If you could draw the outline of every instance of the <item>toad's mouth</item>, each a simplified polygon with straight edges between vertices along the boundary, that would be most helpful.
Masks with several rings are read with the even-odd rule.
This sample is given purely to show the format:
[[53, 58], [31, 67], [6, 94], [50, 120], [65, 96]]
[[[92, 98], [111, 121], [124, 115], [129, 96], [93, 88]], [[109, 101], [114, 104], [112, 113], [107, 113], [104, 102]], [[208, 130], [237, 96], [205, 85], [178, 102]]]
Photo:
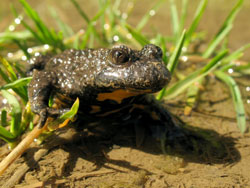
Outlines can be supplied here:
[[134, 91], [125, 89], [117, 89], [119, 90], [115, 90], [111, 92], [99, 93], [97, 96], [97, 100], [100, 101], [111, 100], [115, 101], [119, 104], [121, 104], [124, 99], [136, 96], [143, 94], [150, 93], [152, 93], [152, 90], [145, 90], [137, 91], [139, 90]]

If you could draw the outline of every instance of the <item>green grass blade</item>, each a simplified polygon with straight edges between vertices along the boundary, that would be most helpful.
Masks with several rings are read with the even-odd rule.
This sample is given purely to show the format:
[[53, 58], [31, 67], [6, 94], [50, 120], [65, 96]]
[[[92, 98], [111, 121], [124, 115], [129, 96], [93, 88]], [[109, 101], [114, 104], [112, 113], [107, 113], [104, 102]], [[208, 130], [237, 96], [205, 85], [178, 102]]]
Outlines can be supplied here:
[[184, 30], [184, 26], [187, 15], [188, 1], [189, 0], [182, 0], [182, 6], [181, 15], [179, 28], [179, 32], [183, 31]]
[[91, 22], [90, 21], [90, 20], [87, 15], [80, 7], [80, 5], [75, 1], [77, 0], [70, 0], [73, 4], [77, 10], [78, 12], [87, 23]]
[[[10, 83], [17, 80], [17, 77], [12, 67], [8, 62], [8, 61], [0, 56], [0, 63], [2, 63], [5, 69], [5, 71], [3, 71], [0, 67], [0, 74], [4, 80], [8, 83]], [[26, 88], [22, 87], [21, 87], [17, 89], [13, 88], [15, 89], [13, 89], [22, 99], [25, 104], [28, 100], [27, 92]], [[7, 75], [6, 73], [7, 71]]]
[[93, 33], [91, 33], [88, 43], [88, 47], [90, 48], [94, 48], [94, 41], [95, 37], [94, 37]]
[[166, 65], [168, 62], [168, 55], [166, 54], [168, 54], [166, 45], [166, 41], [164, 37], [161, 37], [160, 41], [161, 39], [160, 43], [162, 44], [160, 44], [163, 54], [162, 60], [163, 60]]
[[56, 11], [53, 7], [49, 7], [49, 9], [50, 13], [56, 22], [59, 29], [63, 32], [64, 36], [65, 37], [69, 37], [73, 35], [74, 35], [74, 33], [72, 29], [67, 24], [62, 21], [56, 12]]
[[161, 34], [158, 34], [155, 40], [155, 44], [161, 47], [163, 55], [162, 59], [165, 64], [167, 65], [168, 61], [167, 53], [166, 40]]
[[12, 67], [8, 62], [7, 60], [0, 56], [0, 63], [2, 63], [2, 64], [5, 68], [8, 75], [11, 81], [13, 81], [17, 80], [17, 77]]
[[97, 13], [91, 20], [91, 22], [92, 30], [93, 34], [101, 44], [105, 44], [105, 41], [101, 39], [100, 35], [97, 31], [94, 26], [95, 25], [94, 23], [99, 19], [100, 19], [105, 16], [105, 11], [107, 10], [109, 3], [109, 1], [105, 1], [105, 3], [102, 7]]
[[237, 116], [237, 121], [238, 127], [243, 134], [246, 130], [247, 129], [246, 124], [246, 120], [244, 107], [243, 102], [241, 96], [240, 90], [238, 86], [232, 77], [228, 75], [221, 71], [216, 71], [215, 74], [217, 78], [218, 78], [228, 86], [230, 90], [232, 97], [235, 109]]
[[192, 84], [196, 81], [203, 77], [204, 77], [207, 75], [218, 66], [221, 60], [226, 56], [227, 52], [228, 51], [223, 51], [212, 59], [207, 65], [199, 70], [196, 71], [187, 76], [185, 79], [179, 81], [166, 90], [165, 95], [166, 98], [168, 99], [173, 98], [182, 92], [186, 89]]
[[240, 58], [243, 54], [243, 53], [246, 49], [250, 48], [250, 43], [248, 44], [247, 44], [241, 47], [235, 51], [225, 58], [224, 59], [222, 63], [223, 64], [229, 63]]
[[203, 57], [206, 58], [210, 57], [210, 56], [214, 51], [217, 46], [225, 37], [229, 32], [232, 29], [234, 20], [236, 16], [243, 4], [244, 0], [238, 0], [238, 1], [227, 17], [226, 19], [219, 30], [215, 36], [211, 41], [208, 46], [206, 51], [203, 53]]
[[12, 94], [5, 90], [2, 90], [1, 92], [3, 96], [4, 97], [5, 97], [12, 108], [11, 113], [11, 117], [10, 134], [11, 132], [14, 136], [18, 136], [20, 132], [18, 131], [20, 130], [21, 118], [22, 110], [20, 105], [18, 101], [15, 96], [12, 95]]
[[26, 13], [34, 22], [38, 30], [41, 34], [43, 37], [44, 35], [44, 39], [49, 40], [51, 40], [50, 34], [47, 27], [46, 27], [42, 21], [39, 17], [36, 11], [35, 12], [27, 2], [26, 0], [19, 0], [19, 1], [23, 6], [24, 9]]
[[207, 5], [208, 0], [202, 0], [199, 4], [197, 9], [196, 10], [192, 23], [190, 27], [187, 32], [187, 36], [186, 45], [188, 45], [191, 39], [193, 34], [197, 28], [198, 25], [202, 16], [205, 11], [205, 9]]
[[21, 22], [24, 27], [29, 31], [30, 31], [30, 32], [34, 37], [35, 38], [43, 44], [46, 44], [46, 39], [43, 38], [40, 34], [40, 32], [37, 32], [29, 26], [26, 22], [22, 20]]
[[79, 35], [76, 35], [76, 37], [73, 43], [73, 48], [78, 49], [80, 49], [79, 40], [80, 36], [79, 38]]
[[93, 27], [91, 23], [88, 25], [88, 27], [83, 37], [82, 42], [80, 46], [81, 49], [84, 49], [86, 46], [89, 39], [91, 32], [92, 34]]
[[241, 74], [250, 75], [250, 63], [246, 64], [248, 65], [244, 65], [236, 66], [234, 67], [234, 71], [241, 73]]
[[0, 33], [0, 44], [4, 44], [9, 42], [13, 40], [15, 40], [22, 41], [27, 40], [33, 37], [33, 35], [29, 32], [31, 31], [25, 30], [24, 31], [8, 32], [6, 32]]
[[7, 120], [7, 113], [6, 109], [2, 109], [1, 114], [1, 124], [4, 128], [5, 127], [8, 125]]
[[171, 21], [172, 25], [173, 34], [176, 40], [177, 41], [179, 30], [179, 21], [178, 14], [175, 2], [175, 0], [170, 0], [170, 7], [172, 22]]
[[48, 104], [49, 108], [50, 106], [51, 108], [54, 103], [54, 98], [55, 94], [56, 93], [52, 92], [49, 97]]
[[108, 3], [106, 3], [97, 13], [88, 23], [87, 29], [83, 37], [82, 42], [80, 47], [83, 48], [85, 48], [89, 39], [89, 38], [91, 35], [92, 34], [97, 38], [99, 42], [103, 42], [103, 40], [101, 40], [100, 36], [96, 30], [94, 26], [95, 25], [94, 23], [104, 14], [106, 9], [108, 5]]
[[2, 126], [0, 124], [0, 139], [1, 139], [8, 143], [13, 141], [16, 137], [7, 130]]
[[32, 77], [27, 77], [25, 78], [21, 78], [5, 85], [4, 86], [0, 86], [0, 90], [3, 90], [4, 88], [4, 90], [17, 88], [25, 86], [27, 86], [27, 84], [31, 81]]
[[19, 77], [26, 77], [27, 75], [25, 69], [27, 68], [25, 66], [27, 65], [24, 66], [21, 64], [17, 62], [18, 63], [15, 63], [12, 65], [15, 69], [17, 71], [17, 75], [19, 75]]
[[58, 125], [62, 123], [66, 120], [68, 119], [72, 120], [74, 118], [78, 111], [79, 107], [79, 99], [77, 98], [69, 111], [64, 113], [65, 114], [63, 114], [57, 119], [49, 123], [48, 126], [49, 129], [52, 130], [56, 129]]
[[91, 20], [91, 22], [95, 22], [104, 14], [106, 9], [107, 9], [108, 5], [109, 5], [107, 1], [105, 4], [97, 13]]
[[[38, 35], [41, 33], [34, 31], [36, 30], [33, 30], [22, 18], [21, 22], [24, 27], [32, 34], [32, 36], [42, 43], [46, 43], [46, 41], [41, 37], [43, 36]], [[17, 12], [17, 11], [13, 5], [11, 5], [11, 9], [15, 17], [19, 17], [18, 13]]]
[[172, 55], [171, 56], [167, 65], [167, 67], [171, 73], [172, 75], [176, 67], [179, 60], [179, 58], [181, 54], [183, 45], [185, 41], [186, 31], [184, 30], [180, 38]]
[[11, 81], [6, 73], [6, 71], [3, 71], [1, 67], [0, 68], [0, 75], [4, 80], [5, 82], [10, 83]]
[[[244, 51], [248, 48], [250, 48], [250, 44], [247, 44], [243, 46], [226, 57], [224, 58], [221, 64], [220, 70], [223, 71], [225, 71], [229, 69], [230, 68], [234, 67], [235, 71], [236, 71], [240, 72], [238, 68], [243, 66], [240, 66], [236, 65], [234, 61], [236, 61], [241, 58], [244, 54]], [[244, 70], [244, 68], [242, 69], [241, 67], [241, 70]], [[245, 72], [247, 71], [243, 71]], [[246, 74], [248, 73], [244, 73]], [[247, 70], [247, 67], [246, 68]]]
[[30, 103], [27, 103], [23, 112], [22, 121], [20, 127], [20, 132], [24, 132], [27, 128], [28, 127], [31, 125], [33, 125], [33, 120], [34, 114], [31, 110], [31, 106]]
[[130, 26], [128, 25], [125, 26], [129, 32], [138, 43], [142, 46], [143, 46], [150, 43], [150, 41], [139, 32], [134, 29]]
[[[124, 21], [124, 23], [116, 27], [116, 32], [115, 34], [119, 36], [120, 40], [120, 41], [124, 41], [124, 43], [128, 43], [136, 47], [137, 48], [141, 48], [143, 44], [145, 44], [146, 43], [148, 44], [151, 42], [150, 41], [140, 33], [138, 31], [139, 37], [143, 37], [141, 38], [142, 40], [142, 44], [135, 39], [137, 32], [136, 34], [136, 30], [133, 34], [135, 35], [133, 36], [129, 29], [132, 26], [127, 25]], [[131, 29], [134, 31], [132, 27]], [[111, 37], [114, 36], [113, 34]], [[130, 37], [127, 36], [129, 35]], [[148, 43], [146, 42], [149, 42], [149, 43]], [[110, 39], [109, 40], [110, 42]]]
[[[114, 21], [115, 13], [118, 9], [120, 3], [120, 0], [116, 1], [112, 7], [109, 0], [108, 2], [109, 4], [105, 13], [100, 16], [99, 21], [101, 27], [100, 32], [103, 38], [103, 40], [108, 41], [109, 37], [109, 35], [113, 30], [114, 32], [114, 25], [115, 25]], [[98, 1], [99, 9], [105, 5], [103, 1], [99, 0]], [[105, 24], [109, 25], [108, 29], [107, 26], [105, 29]], [[106, 17], [108, 16], [109, 18]], [[117, 5], [118, 7], [116, 7]]]
[[216, 48], [221, 42], [228, 34], [231, 30], [233, 26], [234, 25], [229, 25], [221, 32], [220, 32], [208, 46], [206, 51], [204, 52], [202, 56], [205, 58], [206, 58], [210, 57], [215, 50]]
[[201, 73], [206, 72], [212, 68], [216, 65], [218, 64], [216, 63], [220, 63], [223, 58], [228, 54], [228, 50], [225, 50], [221, 52], [217, 55], [205, 66], [201, 69], [202, 71], [200, 72], [203, 72]]
[[13, 42], [16, 43], [16, 44], [23, 52], [28, 59], [30, 58], [30, 55], [27, 51], [28, 48], [27, 45], [21, 43], [21, 41], [14, 39], [13, 38]]
[[149, 11], [145, 14], [137, 25], [136, 28], [137, 31], [141, 31], [148, 22], [151, 17], [154, 16], [155, 12], [159, 9], [164, 1], [165, 0], [158, 0], [154, 6], [152, 7], [150, 11]]
[[61, 119], [63, 121], [67, 119], [71, 119], [77, 114], [79, 106], [79, 102], [80, 104], [78, 97], [72, 106], [70, 110], [70, 111], [67, 112], [60, 116], [59, 119]]
[[[167, 67], [171, 74], [173, 74], [174, 71], [179, 61], [179, 58], [181, 54], [183, 45], [185, 41], [185, 32], [186, 34], [185, 30], [184, 30], [181, 37], [180, 38], [174, 51], [169, 60], [167, 64]], [[165, 96], [166, 92], [166, 87], [164, 87], [157, 96], [157, 100], [160, 100]]]
[[224, 29], [225, 28], [229, 25], [233, 24], [235, 18], [237, 14], [240, 10], [244, 1], [245, 0], [238, 0], [238, 1], [229, 14], [223, 24], [218, 33], [222, 32]]
[[121, 3], [121, 0], [117, 0], [114, 2], [113, 9], [116, 11], [118, 11]]
[[62, 51], [66, 49], [66, 48], [63, 42], [63, 32], [61, 31], [60, 30], [57, 34], [56, 31], [53, 29], [51, 29], [50, 32], [51, 37], [53, 40], [51, 44], [54, 48], [58, 48], [62, 50]]
[[42, 36], [43, 40], [42, 38], [43, 42], [44, 42], [51, 45], [55, 48], [58, 48], [62, 50], [66, 48], [65, 47], [63, 43], [61, 35], [55, 35], [53, 31], [50, 31], [44, 23], [40, 18], [37, 12], [31, 8], [31, 7], [27, 2], [26, 0], [19, 0], [19, 1], [23, 6], [24, 9], [26, 13], [32, 20], [35, 24], [36, 26], [40, 37]]

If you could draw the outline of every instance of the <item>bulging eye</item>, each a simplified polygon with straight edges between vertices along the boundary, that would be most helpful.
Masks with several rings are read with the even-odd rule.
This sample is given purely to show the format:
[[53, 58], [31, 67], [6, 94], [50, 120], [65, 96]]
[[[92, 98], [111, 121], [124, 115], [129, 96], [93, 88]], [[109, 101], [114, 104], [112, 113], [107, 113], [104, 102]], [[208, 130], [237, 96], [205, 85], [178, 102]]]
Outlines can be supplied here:
[[127, 51], [120, 49], [113, 49], [111, 52], [111, 54], [112, 62], [115, 64], [121, 65], [119, 64], [124, 64], [129, 61], [129, 57]]

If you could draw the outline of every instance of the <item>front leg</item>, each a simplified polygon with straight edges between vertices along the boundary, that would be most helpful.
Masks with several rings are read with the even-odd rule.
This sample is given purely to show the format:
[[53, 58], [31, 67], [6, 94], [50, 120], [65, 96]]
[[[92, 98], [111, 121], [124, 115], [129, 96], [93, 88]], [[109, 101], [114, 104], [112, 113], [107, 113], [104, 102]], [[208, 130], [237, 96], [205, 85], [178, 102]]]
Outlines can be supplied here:
[[29, 100], [31, 105], [31, 109], [34, 113], [39, 114], [40, 118], [38, 125], [39, 129], [40, 128], [44, 125], [48, 115], [48, 105], [47, 107], [49, 96], [50, 96], [51, 86], [51, 76], [46, 72], [35, 70], [33, 72], [33, 78], [30, 83], [28, 88], [28, 92]]
[[56, 109], [50, 108], [48, 107], [48, 103], [49, 97], [53, 88], [53, 85], [55, 85], [56, 78], [53, 74], [53, 72], [50, 72], [34, 70], [33, 73], [33, 78], [30, 83], [28, 88], [28, 92], [29, 100], [31, 105], [31, 109], [34, 113], [39, 114], [40, 118], [38, 123], [38, 127], [40, 128], [44, 125], [46, 121], [48, 116], [52, 116], [59, 115], [65, 112], [68, 109]]

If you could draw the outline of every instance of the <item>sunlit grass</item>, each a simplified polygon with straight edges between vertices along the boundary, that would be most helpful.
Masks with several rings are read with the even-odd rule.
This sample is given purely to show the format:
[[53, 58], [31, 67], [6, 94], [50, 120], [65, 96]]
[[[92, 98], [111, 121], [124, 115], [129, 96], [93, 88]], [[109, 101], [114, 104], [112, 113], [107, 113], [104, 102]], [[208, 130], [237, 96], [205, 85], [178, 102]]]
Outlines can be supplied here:
[[[151, 9], [146, 11], [144, 15], [137, 23], [134, 27], [127, 21], [133, 10], [133, 2], [131, 1], [123, 8], [124, 12], [120, 12], [121, 0], [114, 3], [110, 1], [98, 0], [99, 8], [94, 16], [90, 17], [79, 5], [77, 0], [71, 0], [72, 4], [75, 8], [86, 27], [82, 31], [76, 32], [68, 25], [64, 23], [51, 6], [48, 10], [58, 27], [56, 28], [49, 28], [34, 9], [24, 0], [18, 0], [23, 7], [24, 13], [18, 13], [14, 7], [12, 9], [15, 17], [19, 22], [10, 23], [10, 26], [17, 27], [20, 25], [25, 29], [16, 31], [7, 28], [5, 32], [0, 33], [0, 46], [4, 46], [6, 50], [12, 51], [12, 56], [5, 55], [5, 58], [0, 57], [0, 75], [6, 84], [0, 87], [1, 93], [11, 107], [11, 110], [4, 108], [1, 110], [0, 131], [0, 138], [9, 143], [17, 141], [20, 136], [33, 125], [33, 115], [28, 104], [27, 85], [32, 77], [26, 77], [18, 62], [28, 59], [36, 52], [44, 53], [48, 51], [52, 53], [58, 53], [68, 48], [82, 49], [88, 47], [110, 47], [117, 43], [122, 43], [139, 48], [149, 43], [153, 43], [161, 47], [163, 54], [163, 60], [174, 78], [179, 72], [177, 65], [181, 56], [196, 55], [200, 54], [193, 54], [188, 51], [189, 47], [197, 38], [201, 34], [196, 31], [206, 9], [208, 0], [201, 0], [197, 7], [191, 24], [185, 28], [187, 18], [188, 0], [182, 0], [180, 13], [174, 0], [168, 2], [161, 0], [156, 1]], [[195, 96], [190, 100], [189, 96], [187, 102], [192, 109], [197, 100], [200, 89], [193, 84], [197, 82], [202, 85], [202, 80], [210, 74], [214, 75], [227, 86], [231, 92], [233, 102], [237, 116], [237, 120], [239, 129], [242, 133], [246, 131], [246, 121], [245, 112], [240, 91], [232, 76], [227, 74], [228, 69], [232, 68], [241, 75], [250, 75], [250, 63], [236, 66], [235, 62], [241, 58], [245, 50], [250, 47], [248, 43], [232, 53], [225, 42], [229, 33], [232, 29], [235, 18], [242, 5], [243, 0], [238, 0], [227, 17], [222, 25], [218, 27], [218, 31], [208, 44], [201, 56], [209, 62], [199, 69], [179, 80], [165, 88], [158, 94], [157, 99], [171, 99], [188, 90], [187, 95]], [[163, 7], [170, 11], [172, 19], [172, 36], [166, 36], [154, 30], [150, 36], [144, 34], [144, 27], [149, 23], [151, 18], [156, 14], [158, 9]], [[72, 111], [56, 121], [59, 124], [75, 115], [77, 111], [78, 107], [73, 106]], [[13, 45], [17, 50], [13, 52]], [[79, 106], [79, 102], [74, 105]]]
[[246, 122], [245, 117], [246, 119], [245, 112], [243, 102], [241, 97], [241, 93], [239, 88], [237, 84], [232, 77], [222, 71], [218, 70], [219, 71], [215, 71], [215, 75], [229, 87], [232, 97], [234, 105], [236, 111], [236, 115], [238, 124], [238, 126], [241, 132], [245, 132], [246, 128]]

